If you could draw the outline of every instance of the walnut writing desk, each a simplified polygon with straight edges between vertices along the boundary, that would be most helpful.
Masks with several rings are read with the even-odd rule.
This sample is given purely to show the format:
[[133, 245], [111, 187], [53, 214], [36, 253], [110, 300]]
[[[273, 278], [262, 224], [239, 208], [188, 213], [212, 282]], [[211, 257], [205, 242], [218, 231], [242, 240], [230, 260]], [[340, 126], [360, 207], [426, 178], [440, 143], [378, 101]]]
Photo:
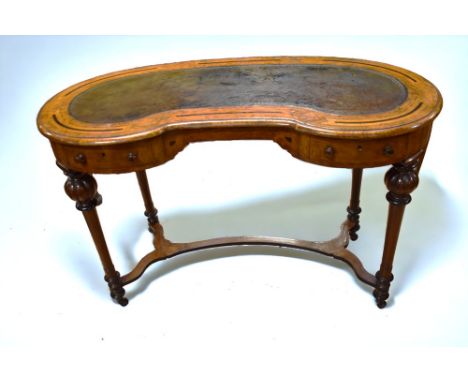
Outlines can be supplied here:
[[[418, 186], [418, 174], [429, 140], [433, 121], [442, 108], [442, 96], [432, 84], [420, 76], [404, 69], [371, 61], [325, 57], [255, 57], [251, 58], [203, 60], [144, 67], [103, 75], [72, 86], [50, 99], [41, 110], [38, 117], [38, 130], [50, 140], [58, 165], [67, 176], [65, 191], [83, 214], [99, 254], [112, 298], [123, 306], [128, 303], [123, 287], [139, 278], [152, 263], [187, 252], [207, 248], [237, 245], [269, 245], [313, 251], [344, 261], [352, 268], [358, 279], [374, 288], [374, 296], [379, 307], [385, 307], [393, 277], [391, 270], [404, 209], [411, 200], [410, 193]], [[145, 170], [169, 161], [191, 142], [247, 139], [272, 140], [295, 157], [314, 164], [352, 169], [352, 185], [347, 217], [338, 236], [327, 242], [255, 236], [227, 237], [187, 243], [172, 243], [165, 238], [152, 200]], [[154, 236], [154, 250], [142, 258], [130, 273], [121, 276], [114, 267], [95, 208], [102, 202], [93, 174], [135, 172], [140, 186], [150, 230]], [[347, 249], [349, 239], [356, 240], [359, 227], [359, 196], [363, 168], [392, 165], [385, 176], [389, 209], [381, 266], [375, 275], [366, 270], [357, 256]]]

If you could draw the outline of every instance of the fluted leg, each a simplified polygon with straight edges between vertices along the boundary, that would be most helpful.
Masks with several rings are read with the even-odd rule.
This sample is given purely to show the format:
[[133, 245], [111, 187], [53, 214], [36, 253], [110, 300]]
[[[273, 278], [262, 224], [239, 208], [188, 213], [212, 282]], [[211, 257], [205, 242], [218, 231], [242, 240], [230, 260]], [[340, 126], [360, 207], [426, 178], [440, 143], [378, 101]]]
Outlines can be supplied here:
[[357, 240], [358, 236], [356, 232], [360, 229], [359, 220], [359, 214], [361, 213], [360, 202], [360, 193], [363, 169], [352, 169], [352, 186], [350, 202], [349, 206], [347, 209], [348, 214], [347, 218], [353, 225], [349, 232], [350, 239], [354, 241]]
[[120, 274], [116, 271], [111, 258], [100, 223], [96, 207], [102, 203], [102, 199], [100, 195], [97, 191], [97, 185], [96, 181], [92, 175], [69, 170], [58, 165], [68, 177], [64, 187], [67, 194], [72, 200], [76, 201], [76, 208], [82, 212], [91, 234], [100, 258], [105, 274], [105, 280], [108, 284], [112, 298], [121, 305], [124, 306], [128, 304], [128, 300], [124, 297], [125, 291], [121, 284]]
[[388, 171], [385, 176], [385, 183], [389, 191], [386, 196], [389, 203], [389, 207], [385, 240], [381, 265], [379, 270], [376, 274], [377, 282], [373, 295], [379, 308], [384, 308], [389, 295], [389, 290], [393, 275], [391, 272], [402, 220], [405, 208], [411, 201], [410, 193], [416, 189], [419, 180], [418, 175], [419, 168], [422, 160], [422, 153], [404, 162], [393, 165]]

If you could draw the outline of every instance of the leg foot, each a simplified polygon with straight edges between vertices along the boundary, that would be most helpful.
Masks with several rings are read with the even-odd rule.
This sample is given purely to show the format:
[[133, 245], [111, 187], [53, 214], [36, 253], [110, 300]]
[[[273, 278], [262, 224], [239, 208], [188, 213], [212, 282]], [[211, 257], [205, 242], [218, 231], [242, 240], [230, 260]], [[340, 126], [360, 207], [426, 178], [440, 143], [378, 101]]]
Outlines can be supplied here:
[[386, 301], [389, 296], [389, 290], [392, 279], [393, 281], [393, 276], [391, 272], [388, 278], [380, 276], [380, 270], [376, 274], [377, 282], [376, 286], [373, 292], [373, 295], [375, 298], [377, 306], [381, 309], [385, 307], [387, 303]]
[[125, 290], [122, 285], [119, 272], [115, 272], [112, 276], [106, 275], [104, 278], [105, 280], [108, 284], [110, 292], [110, 295], [112, 299], [122, 306], [126, 306], [128, 303], [128, 299], [124, 297], [125, 293]]

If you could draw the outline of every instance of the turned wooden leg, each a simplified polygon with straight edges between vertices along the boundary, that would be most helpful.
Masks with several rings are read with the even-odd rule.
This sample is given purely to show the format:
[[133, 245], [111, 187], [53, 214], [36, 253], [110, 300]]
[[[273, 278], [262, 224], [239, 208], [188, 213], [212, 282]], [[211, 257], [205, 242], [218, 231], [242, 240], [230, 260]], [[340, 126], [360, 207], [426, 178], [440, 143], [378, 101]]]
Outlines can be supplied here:
[[138, 171], [136, 173], [139, 185], [144, 202], [145, 206], [145, 215], [148, 219], [149, 227], [150, 232], [153, 232], [152, 227], [154, 224], [158, 224], [159, 222], [157, 209], [154, 206], [153, 201], [151, 195], [148, 181], [146, 171]]
[[359, 220], [359, 215], [361, 211], [359, 196], [360, 198], [360, 193], [363, 169], [352, 169], [352, 186], [350, 202], [349, 206], [347, 209], [348, 214], [347, 218], [353, 225], [349, 232], [350, 239], [354, 241], [357, 240], [358, 236], [356, 232], [360, 229]]
[[92, 175], [69, 170], [58, 165], [68, 177], [64, 187], [67, 194], [72, 200], [76, 201], [76, 208], [82, 212], [91, 234], [100, 258], [104, 271], [105, 275], [104, 279], [108, 284], [112, 298], [121, 305], [124, 306], [128, 304], [128, 299], [124, 297], [125, 291], [121, 284], [120, 274], [116, 271], [111, 259], [96, 209], [96, 207], [102, 203], [102, 199], [100, 195], [97, 191], [97, 185], [96, 181]]
[[422, 159], [422, 155], [418, 155], [402, 163], [396, 164], [392, 166], [385, 176], [385, 183], [389, 191], [386, 196], [389, 203], [389, 207], [385, 240], [381, 265], [379, 270], [376, 274], [377, 281], [375, 289], [373, 293], [379, 308], [384, 308], [389, 295], [390, 282], [394, 279], [391, 272], [402, 220], [405, 208], [411, 201], [410, 193], [417, 187], [419, 179], [418, 174]]

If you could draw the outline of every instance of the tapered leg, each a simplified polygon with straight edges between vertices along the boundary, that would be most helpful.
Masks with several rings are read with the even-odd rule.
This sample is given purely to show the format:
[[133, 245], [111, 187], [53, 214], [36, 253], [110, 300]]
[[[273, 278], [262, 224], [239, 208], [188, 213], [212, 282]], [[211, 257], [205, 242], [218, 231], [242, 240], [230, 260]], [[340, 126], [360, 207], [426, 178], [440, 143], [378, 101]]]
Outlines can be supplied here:
[[356, 232], [360, 229], [359, 220], [359, 215], [361, 211], [360, 205], [360, 193], [363, 169], [352, 169], [352, 186], [350, 202], [349, 206], [347, 209], [348, 214], [347, 218], [353, 225], [349, 232], [350, 238], [352, 241], [357, 240], [358, 236]]
[[392, 267], [403, 216], [406, 205], [411, 202], [411, 198], [410, 193], [418, 186], [418, 173], [422, 158], [422, 153], [404, 162], [394, 165], [386, 174], [385, 179], [385, 183], [389, 191], [386, 197], [389, 203], [389, 207], [385, 240], [381, 265], [379, 270], [376, 274], [377, 282], [373, 295], [379, 308], [384, 308], [389, 295], [390, 282], [393, 280]]
[[158, 211], [154, 206], [152, 199], [148, 182], [147, 176], [145, 171], [138, 171], [136, 173], [139, 185], [144, 202], [145, 206], [145, 215], [148, 219], [149, 227], [151, 233], [152, 231], [152, 225], [159, 223], [158, 215]]
[[108, 284], [110, 291], [111, 297], [117, 301], [120, 305], [124, 306], [128, 304], [128, 299], [124, 297], [125, 291], [121, 284], [120, 274], [116, 271], [111, 258], [100, 223], [96, 208], [103, 201], [100, 195], [97, 191], [97, 185], [96, 181], [92, 175], [73, 171], [66, 169], [59, 165], [68, 178], [65, 184], [65, 191], [70, 198], [76, 202], [76, 208], [82, 212], [91, 234], [100, 258], [105, 274], [105, 280]]

